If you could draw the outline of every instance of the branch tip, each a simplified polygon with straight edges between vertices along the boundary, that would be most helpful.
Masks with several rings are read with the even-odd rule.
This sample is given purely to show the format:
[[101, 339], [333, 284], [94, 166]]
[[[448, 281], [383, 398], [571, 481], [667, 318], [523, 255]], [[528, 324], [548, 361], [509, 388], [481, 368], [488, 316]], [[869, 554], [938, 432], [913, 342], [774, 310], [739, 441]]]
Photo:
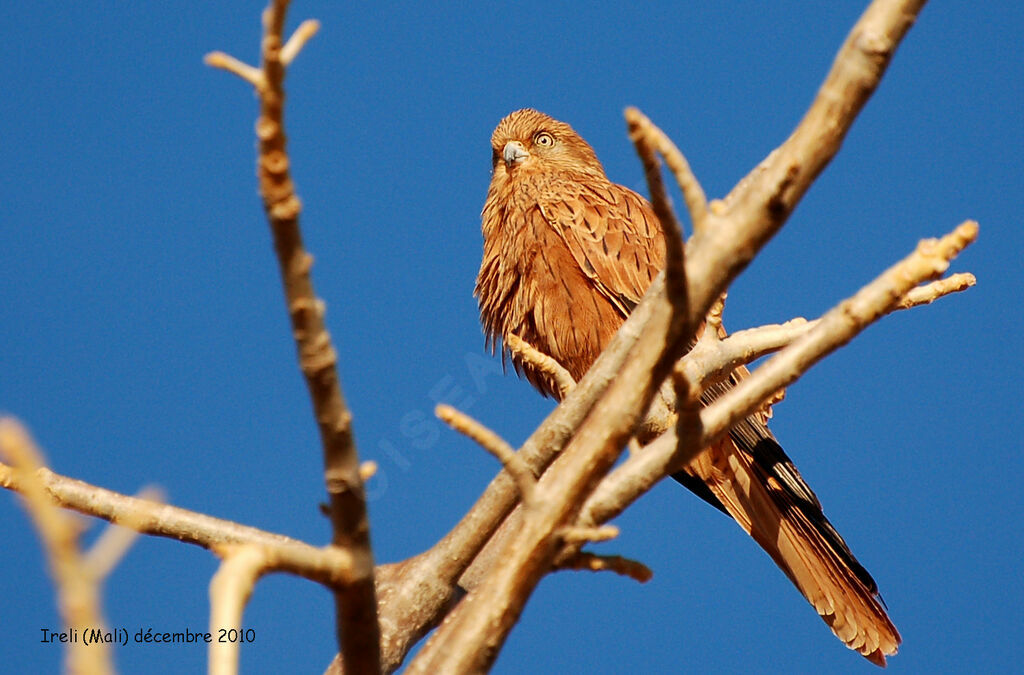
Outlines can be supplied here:
[[630, 128], [630, 134], [635, 146], [641, 138], [645, 145], [662, 156], [675, 177], [686, 203], [695, 232], [705, 229], [708, 219], [709, 209], [705, 193], [684, 155], [665, 133], [640, 111], [635, 107], [626, 108], [626, 118]]
[[610, 540], [618, 536], [620, 530], [616, 527], [611, 525], [602, 525], [597, 527], [571, 526], [563, 528], [560, 533], [564, 543], [598, 542]]
[[515, 481], [520, 493], [524, 506], [529, 507], [534, 501], [536, 479], [531, 470], [511, 446], [499, 436], [479, 422], [451, 406], [444, 404], [438, 404], [435, 409], [436, 416], [456, 431], [472, 439], [500, 461]]
[[543, 353], [515, 334], [510, 334], [504, 342], [509, 350], [523, 361], [545, 374], [554, 382], [559, 392], [559, 400], [564, 400], [577, 384], [567, 369], [565, 368], [553, 358]]
[[262, 70], [247, 64], [226, 53], [219, 51], [215, 51], [207, 54], [204, 58], [204, 63], [208, 66], [221, 69], [234, 74], [249, 83], [260, 92], [266, 88], [267, 82]]
[[578, 552], [557, 564], [556, 569], [565, 570], [611, 571], [617, 574], [631, 578], [640, 583], [645, 583], [653, 577], [653, 572], [643, 563], [620, 556], [614, 555], [600, 555], [588, 552]]
[[376, 474], [378, 470], [378, 465], [375, 461], [370, 460], [360, 463], [359, 470], [360, 479], [364, 482], [366, 482]]
[[291, 64], [308, 41], [317, 34], [321, 26], [320, 22], [312, 19], [304, 20], [280, 50], [280, 60], [283, 65], [287, 66]]

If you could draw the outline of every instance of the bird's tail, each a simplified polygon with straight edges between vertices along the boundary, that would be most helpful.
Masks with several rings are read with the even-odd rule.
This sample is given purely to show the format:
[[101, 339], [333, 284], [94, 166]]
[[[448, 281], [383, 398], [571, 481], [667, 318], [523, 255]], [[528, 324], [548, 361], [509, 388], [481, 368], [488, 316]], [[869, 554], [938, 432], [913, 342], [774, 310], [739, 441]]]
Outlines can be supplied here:
[[[811, 604], [839, 639], [877, 665], [885, 666], [885, 656], [895, 654], [901, 639], [881, 601], [874, 581], [852, 554], [841, 537], [824, 516], [819, 502], [767, 429], [751, 420], [744, 435], [743, 423], [729, 437], [698, 455], [676, 478], [691, 488], [699, 481], [704, 490], [694, 489], [697, 493], [729, 514], [774, 560]], [[753, 444], [743, 442], [745, 435], [753, 435]]]

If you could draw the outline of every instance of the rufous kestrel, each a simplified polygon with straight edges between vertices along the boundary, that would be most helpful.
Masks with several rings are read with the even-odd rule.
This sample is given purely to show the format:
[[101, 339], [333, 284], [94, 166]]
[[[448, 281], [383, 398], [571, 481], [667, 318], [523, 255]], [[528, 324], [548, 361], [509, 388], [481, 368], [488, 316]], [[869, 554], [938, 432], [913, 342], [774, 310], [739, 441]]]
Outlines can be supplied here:
[[[559, 362], [578, 382], [609, 342], [664, 265], [665, 251], [661, 225], [650, 204], [640, 194], [610, 181], [591, 147], [568, 125], [533, 109], [522, 109], [502, 119], [491, 137], [493, 172], [482, 215], [483, 255], [475, 290], [489, 347], [493, 349], [515, 335]], [[730, 516], [772, 557], [841, 641], [880, 666], [902, 641], [879, 597], [876, 584], [823, 513], [821, 504], [765, 425], [764, 415], [753, 415], [737, 425], [725, 440], [707, 449], [672, 477]], [[545, 374], [503, 347], [517, 369], [543, 394], [559, 398], [559, 387]], [[704, 393], [705, 404], [731, 384], [724, 381]], [[741, 369], [732, 376], [733, 383], [747, 371]]]

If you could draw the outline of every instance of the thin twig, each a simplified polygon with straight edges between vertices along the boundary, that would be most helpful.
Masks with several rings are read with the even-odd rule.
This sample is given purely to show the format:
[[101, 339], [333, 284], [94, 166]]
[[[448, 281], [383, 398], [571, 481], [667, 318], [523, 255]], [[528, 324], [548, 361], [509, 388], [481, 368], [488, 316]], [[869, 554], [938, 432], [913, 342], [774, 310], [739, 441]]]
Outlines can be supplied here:
[[666, 247], [665, 268], [666, 288], [669, 299], [676, 308], [676, 317], [684, 321], [688, 313], [686, 305], [688, 300], [683, 243], [682, 229], [672, 207], [661, 176], [660, 163], [656, 154], [658, 149], [656, 143], [651, 137], [650, 130], [653, 126], [647, 118], [635, 108], [628, 108], [625, 112], [630, 137], [643, 164], [653, 209], [662, 227]]
[[708, 205], [704, 191], [682, 153], [666, 134], [636, 108], [626, 108], [626, 118], [630, 125], [631, 135], [635, 145], [641, 137], [644, 144], [662, 156], [675, 177], [685, 200], [695, 232], [704, 229], [708, 216]]
[[724, 311], [724, 306], [727, 296], [727, 292], [723, 292], [719, 297], [712, 305], [707, 315], [706, 325], [707, 327], [703, 335], [713, 340], [717, 340], [723, 336], [725, 332], [723, 326], [722, 316]]
[[[139, 527], [142, 523], [135, 523], [131, 526], [123, 526], [110, 523], [93, 544], [86, 554], [84, 562], [91, 575], [98, 581], [104, 580], [123, 558], [139, 536]], [[162, 503], [164, 499], [164, 491], [157, 487], [151, 486], [143, 489], [135, 497], [152, 503]]]
[[207, 54], [204, 58], [204, 62], [209, 66], [225, 70], [241, 78], [253, 86], [258, 92], [266, 88], [266, 80], [262, 71], [257, 68], [247, 64], [224, 52], [215, 51]]
[[[265, 549], [257, 545], [246, 544], [220, 547], [219, 553], [224, 560], [211, 580], [209, 592], [211, 605], [210, 618], [210, 633], [215, 637], [223, 630], [241, 630], [244, 609], [252, 593], [255, 583], [266, 572], [267, 556]], [[234, 675], [238, 672], [240, 640], [227, 639], [221, 640], [216, 638], [211, 641], [208, 653], [208, 674], [213, 675]]]
[[10, 469], [14, 480], [20, 484], [24, 505], [34, 523], [44, 548], [57, 591], [59, 612], [65, 625], [76, 632], [81, 638], [68, 644], [67, 667], [69, 672], [101, 675], [112, 671], [109, 649], [103, 640], [86, 643], [87, 631], [107, 632], [106, 625], [101, 613], [99, 592], [96, 579], [88, 570], [79, 551], [76, 528], [69, 518], [53, 503], [37, 473], [43, 462], [41, 454], [23, 427], [12, 418], [1, 418], [0, 423], [0, 455], [8, 458], [14, 464]]
[[653, 577], [652, 571], [641, 562], [616, 555], [601, 555], [588, 552], [580, 551], [558, 563], [556, 569], [567, 570], [610, 571], [633, 579], [640, 583], [645, 583]]
[[536, 478], [530, 469], [517, 454], [515, 450], [497, 434], [469, 416], [449, 405], [439, 404], [435, 409], [436, 416], [456, 431], [469, 437], [498, 459], [513, 477], [520, 491], [524, 505], [529, 508], [534, 503]]
[[910, 290], [891, 308], [897, 310], [908, 309], [918, 306], [929, 304], [946, 295], [966, 290], [976, 284], [976, 279], [974, 275], [969, 273], [959, 273]]
[[[809, 321], [798, 316], [783, 324], [771, 324], [734, 332], [721, 339], [705, 340], [708, 330], [688, 354], [676, 364], [675, 368], [701, 391], [710, 383], [719, 380], [741, 365], [746, 365], [766, 355], [784, 348], [816, 326], [819, 319]], [[887, 313], [909, 309], [929, 304], [942, 297], [966, 290], [977, 283], [974, 275], [967, 273], [957, 273], [912, 289], [888, 309]]]
[[559, 400], [564, 400], [569, 393], [576, 385], [575, 381], [567, 370], [553, 358], [539, 351], [530, 344], [515, 334], [510, 334], [504, 341], [511, 352], [525, 362], [551, 378], [559, 389]]
[[321, 27], [319, 21], [310, 19], [303, 21], [284, 45], [281, 49], [279, 58], [281, 62], [285, 67], [289, 66], [308, 41], [314, 37]]
[[560, 529], [560, 535], [564, 542], [569, 543], [582, 543], [606, 541], [618, 537], [619, 531], [618, 527], [607, 525], [594, 527], [572, 526]]

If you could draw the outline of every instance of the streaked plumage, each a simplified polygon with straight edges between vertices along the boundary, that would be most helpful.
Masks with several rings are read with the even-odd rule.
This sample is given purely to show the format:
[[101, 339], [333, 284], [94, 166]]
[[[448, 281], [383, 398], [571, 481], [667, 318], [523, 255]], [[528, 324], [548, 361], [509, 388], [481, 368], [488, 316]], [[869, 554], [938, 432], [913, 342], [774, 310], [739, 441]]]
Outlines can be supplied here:
[[[490, 348], [514, 333], [563, 365], [578, 381], [612, 338], [664, 264], [664, 243], [660, 225], [649, 203], [635, 192], [610, 182], [592, 149], [570, 126], [532, 109], [515, 111], [500, 122], [491, 137], [494, 171], [482, 215], [483, 257], [475, 291]], [[880, 666], [896, 651], [901, 639], [878, 598], [876, 585], [823, 514], [819, 502], [767, 428], [763, 416], [752, 416], [737, 426], [726, 440], [707, 450], [674, 477], [711, 504], [733, 517], [772, 557], [842, 641]], [[557, 385], [512, 354], [513, 365], [543, 394], [558, 397]], [[705, 393], [704, 402], [712, 400], [730, 385], [723, 383]], [[732, 378], [740, 378], [747, 372], [741, 368]]]

